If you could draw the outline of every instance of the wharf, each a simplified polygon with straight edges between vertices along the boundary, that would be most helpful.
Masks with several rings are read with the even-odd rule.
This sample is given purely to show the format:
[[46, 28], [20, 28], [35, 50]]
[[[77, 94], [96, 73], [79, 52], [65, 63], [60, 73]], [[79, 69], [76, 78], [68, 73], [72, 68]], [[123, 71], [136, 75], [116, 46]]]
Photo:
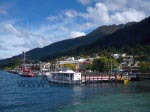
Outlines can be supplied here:
[[83, 83], [97, 83], [110, 82], [123, 83], [124, 81], [124, 79], [130, 79], [130, 78], [124, 75], [120, 74], [116, 74], [102, 73], [82, 73], [82, 78], [81, 78]]

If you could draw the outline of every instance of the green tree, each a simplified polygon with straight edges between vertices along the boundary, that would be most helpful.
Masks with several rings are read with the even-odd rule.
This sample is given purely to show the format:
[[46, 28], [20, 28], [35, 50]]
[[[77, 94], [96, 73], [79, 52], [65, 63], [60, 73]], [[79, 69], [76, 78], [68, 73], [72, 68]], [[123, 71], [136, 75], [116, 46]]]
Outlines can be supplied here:
[[74, 70], [76, 69], [76, 65], [69, 63], [67, 63], [62, 66], [67, 67], [68, 67]]
[[116, 68], [117, 66], [117, 61], [114, 59], [108, 58], [104, 56], [93, 60], [93, 70], [100, 71], [98, 72], [110, 71], [111, 67], [111, 62], [112, 64], [112, 68]]
[[86, 70], [93, 70], [93, 66], [94, 65], [91, 64], [87, 65]]
[[19, 58], [17, 58], [12, 60], [8, 63], [4, 64], [2, 68], [6, 70], [8, 69], [12, 69], [16, 67], [16, 66], [20, 66], [21, 62], [21, 59]]
[[123, 57], [119, 57], [117, 60], [118, 63], [121, 63], [123, 61]]
[[140, 71], [143, 72], [150, 72], [150, 62], [141, 62], [140, 65]]

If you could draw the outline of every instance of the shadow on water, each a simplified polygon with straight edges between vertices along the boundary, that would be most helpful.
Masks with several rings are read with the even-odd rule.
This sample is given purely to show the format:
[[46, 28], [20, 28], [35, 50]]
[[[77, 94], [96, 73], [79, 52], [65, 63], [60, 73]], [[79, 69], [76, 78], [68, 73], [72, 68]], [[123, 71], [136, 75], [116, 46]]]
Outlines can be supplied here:
[[88, 83], [76, 84], [78, 83], [72, 84], [68, 84], [60, 83], [50, 82], [48, 81], [44, 78], [22, 78], [24, 79], [19, 79], [16, 81], [19, 88], [20, 87], [28, 87], [26, 88], [30, 87], [28, 88], [35, 87], [39, 88], [43, 87], [41, 88], [48, 87], [67, 87], [71, 88], [76, 87], [94, 87], [92, 88], [99, 87], [97, 88], [102, 87], [116, 87], [121, 85], [123, 85], [115, 82], [108, 82], [102, 83], [104, 82], [92, 83]]
[[54, 87], [59, 88], [73, 88], [77, 87], [84, 88], [95, 88], [99, 89], [103, 88], [107, 89], [108, 88], [114, 88], [115, 91], [115, 88], [119, 88], [120, 90], [134, 92], [134, 91], [136, 92], [140, 91], [138, 92], [143, 92], [143, 91], [145, 92], [150, 91], [150, 84], [149, 86], [150, 80], [142, 81], [130, 82], [126, 85], [122, 84], [124, 83], [110, 82], [105, 82], [91, 83], [75, 84], [71, 84], [73, 85], [69, 84], [57, 83], [47, 81], [45, 78], [20, 78], [15, 82], [17, 82], [17, 86], [19, 87], [30, 88], [50, 88]]

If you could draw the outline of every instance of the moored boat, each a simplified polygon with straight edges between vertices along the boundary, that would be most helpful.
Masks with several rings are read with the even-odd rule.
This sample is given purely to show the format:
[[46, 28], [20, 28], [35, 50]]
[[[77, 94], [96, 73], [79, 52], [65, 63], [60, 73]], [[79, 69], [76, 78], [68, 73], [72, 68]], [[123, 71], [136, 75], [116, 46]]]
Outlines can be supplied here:
[[24, 68], [23, 67], [22, 71], [18, 72], [18, 74], [22, 77], [34, 77], [35, 75], [30, 69]]
[[138, 79], [137, 74], [135, 73], [130, 73], [130, 80], [133, 81], [137, 81]]
[[19, 75], [22, 77], [34, 77], [34, 74], [32, 73], [23, 73]]
[[82, 83], [82, 79], [81, 74], [80, 72], [76, 72], [72, 70], [66, 70], [64, 71], [50, 72], [50, 74], [46, 75], [48, 81], [57, 83], [70, 84], [78, 84]]

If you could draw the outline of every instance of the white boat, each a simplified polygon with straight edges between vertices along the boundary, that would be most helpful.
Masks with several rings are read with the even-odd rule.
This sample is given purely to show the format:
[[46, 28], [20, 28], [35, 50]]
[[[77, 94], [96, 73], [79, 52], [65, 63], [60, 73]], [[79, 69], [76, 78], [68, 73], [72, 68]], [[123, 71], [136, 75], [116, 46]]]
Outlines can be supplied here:
[[75, 72], [72, 70], [66, 70], [64, 71], [50, 72], [50, 74], [46, 75], [48, 81], [57, 83], [70, 84], [78, 84], [82, 83], [82, 79], [81, 74], [80, 72]]
[[41, 66], [41, 70], [38, 74], [38, 76], [43, 76], [50, 75], [50, 63], [46, 63], [46, 64], [43, 65], [45, 66]]
[[45, 76], [50, 75], [50, 71], [47, 69], [42, 69], [41, 72], [39, 72], [38, 76]]

